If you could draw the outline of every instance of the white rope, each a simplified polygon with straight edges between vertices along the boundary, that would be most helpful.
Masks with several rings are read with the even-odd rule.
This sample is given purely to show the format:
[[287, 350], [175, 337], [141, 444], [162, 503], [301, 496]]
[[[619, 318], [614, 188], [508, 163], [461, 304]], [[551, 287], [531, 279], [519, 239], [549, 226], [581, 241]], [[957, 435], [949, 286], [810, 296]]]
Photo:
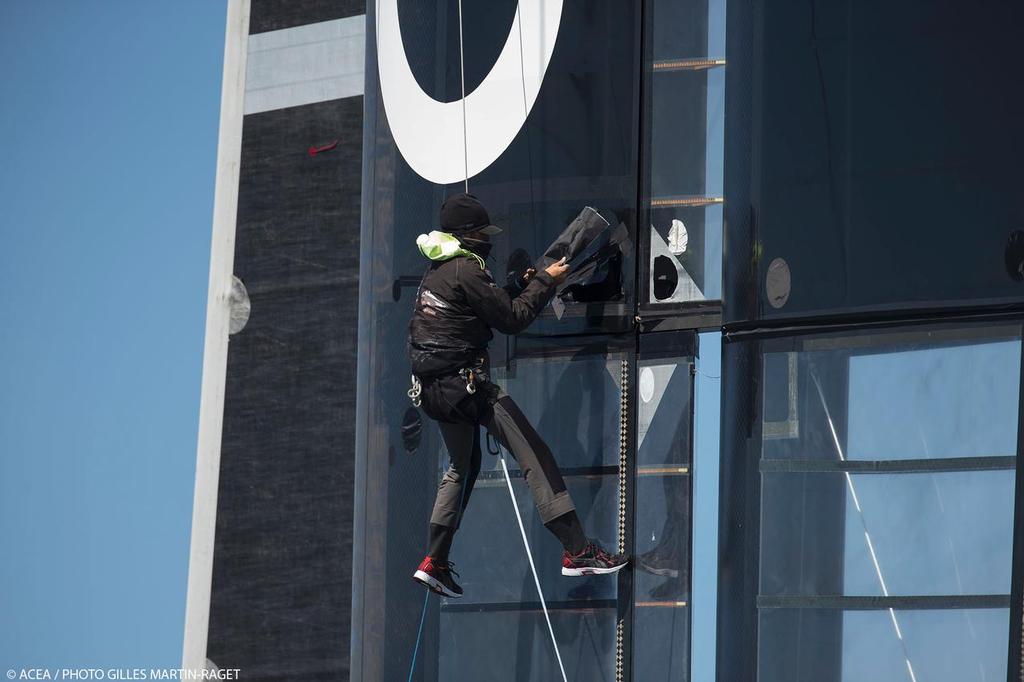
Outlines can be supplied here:
[[464, 67], [463, 40], [462, 0], [458, 0], [459, 36], [460, 62], [460, 73], [461, 81], [464, 136], [465, 192], [468, 193], [468, 137], [467, 130], [466, 97]]
[[[875, 550], [851, 475], [847, 470], [844, 474], [854, 505], [859, 516], [866, 544], [884, 597], [890, 596]], [[818, 395], [825, 414], [836, 450], [841, 461], [846, 461], [837, 433], [816, 372], [812, 370], [810, 374], [816, 386]], [[907, 646], [894, 609], [890, 607], [889, 612], [893, 626], [904, 656], [906, 665], [911, 682], [918, 682], [910, 660]]]
[[567, 682], [567, 677], [555, 637], [546, 604], [537, 573], [521, 516], [513, 490], [503, 451], [500, 455], [504, 475], [523, 541], [542, 607], [556, 655], [561, 673], [563, 682]]
[[526, 132], [526, 143], [528, 156], [529, 181], [531, 208], [531, 221], [536, 229], [535, 201], [534, 196], [534, 179], [532, 161], [532, 148], [527, 121], [530, 113], [527, 98], [525, 83], [525, 76], [524, 53], [522, 31], [522, 23], [520, 7], [520, 3], [517, 1], [516, 14], [518, 28], [520, 52], [521, 79], [524, 109], [524, 120], [523, 127]]

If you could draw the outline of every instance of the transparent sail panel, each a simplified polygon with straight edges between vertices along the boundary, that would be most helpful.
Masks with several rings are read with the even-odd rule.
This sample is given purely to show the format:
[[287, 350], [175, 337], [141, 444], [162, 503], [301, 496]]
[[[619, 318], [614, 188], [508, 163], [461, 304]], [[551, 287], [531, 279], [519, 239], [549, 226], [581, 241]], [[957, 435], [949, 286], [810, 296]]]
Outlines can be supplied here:
[[[817, 682], [821, 680], [909, 682], [928, 680], [956, 680], [960, 682], [989, 682], [1006, 679], [1006, 648], [1009, 608], [946, 610], [832, 610], [810, 609], [762, 609], [759, 621], [759, 682]], [[823, 645], [816, 649], [808, 646], [813, 642]], [[824, 635], [829, 640], [812, 639]]]
[[758, 664], [759, 680], [924, 680], [929, 679], [990, 680], [1005, 677], [1008, 608], [1011, 588], [1017, 424], [1021, 347], [1019, 324], [985, 325], [935, 325], [763, 341], [760, 483], [760, 565], [757, 602], [760, 622]]
[[[565, 577], [561, 573], [562, 545], [542, 522], [517, 460], [481, 431], [483, 455], [481, 470], [451, 552], [465, 595], [459, 599], [439, 599], [436, 657], [436, 679], [474, 681], [483, 679], [558, 680], [562, 678], [513, 504], [513, 499], [521, 517], [562, 660], [571, 679], [614, 680], [618, 627], [618, 576]], [[513, 349], [510, 361], [493, 368], [492, 379], [512, 397], [554, 455], [587, 536], [609, 549], [618, 548], [620, 533], [620, 421], [622, 406], [621, 380], [633, 361], [632, 355], [596, 338], [581, 346], [523, 338]], [[444, 446], [434, 449], [438, 477], [449, 462]], [[502, 455], [509, 469], [512, 496], [501, 466]]]
[[[518, 682], [563, 682], [542, 611], [537, 607], [528, 610], [496, 612], [452, 611], [443, 612], [439, 644], [443, 650], [436, 679], [479, 682], [485, 680], [506, 680]], [[584, 610], [566, 609], [556, 605], [551, 610], [551, 618], [561, 656], [570, 680], [584, 680], [596, 682], [615, 682], [616, 611], [613, 607]]]
[[[727, 322], [871, 312], [1010, 304], [1019, 302], [1024, 260], [1021, 205], [1024, 91], [1017, 87], [1024, 50], [1018, 29], [1024, 21], [1024, 4], [996, 2], [963, 4], [955, 2], [863, 3], [850, 0], [839, 2], [779, 2], [760, 0], [738, 8], [729, 36], [729, 82], [737, 84], [729, 96], [728, 267]], [[777, 276], [780, 266], [787, 272], [780, 287]]]
[[645, 285], [647, 304], [682, 304], [721, 299], [722, 224], [725, 99], [724, 35], [725, 3], [714, 0], [657, 0], [649, 6], [650, 38], [645, 113], [648, 129], [645, 203], [648, 243]]
[[[539, 599], [505, 480], [499, 469], [493, 477], [482, 474], [474, 489], [471, 501], [452, 548], [451, 557], [460, 573], [465, 595], [453, 602], [478, 605], [478, 610], [519, 608], [520, 603], [537, 603]], [[616, 600], [616, 581], [603, 576], [565, 577], [561, 575], [562, 548], [557, 539], [542, 524], [533, 504], [529, 489], [521, 477], [514, 477], [513, 488], [546, 600], [557, 602], [573, 602], [577, 608], [589, 608], [592, 601]], [[618, 487], [616, 478], [568, 476], [566, 483], [586, 532], [608, 547], [616, 546], [618, 530]]]
[[847, 457], [852, 460], [942, 458], [1008, 456], [1016, 453], [1020, 343], [1016, 341], [996, 342], [856, 355], [849, 361], [849, 441]]
[[[619, 467], [620, 437], [618, 428], [621, 406], [621, 389], [623, 363], [628, 358], [624, 352], [611, 350], [599, 341], [572, 349], [538, 349], [520, 341], [517, 345], [516, 356], [507, 369], [504, 365], [493, 368], [494, 381], [504, 387], [549, 446], [563, 471], [600, 467]], [[516, 461], [509, 459], [509, 467], [517, 467]]]
[[[881, 474], [812, 473], [769, 473], [763, 475], [762, 490], [763, 501], [761, 571], [761, 595], [823, 594], [872, 595], [1008, 594], [1010, 587], [1014, 470], [996, 471]], [[796, 543], [801, 543], [804, 551], [795, 553]]]
[[[669, 354], [658, 341], [642, 343], [637, 375], [637, 442], [634, 533], [635, 564], [633, 588], [633, 679], [687, 679], [689, 672], [691, 510], [693, 410], [692, 356], [662, 357]], [[643, 359], [645, 352], [658, 358]]]

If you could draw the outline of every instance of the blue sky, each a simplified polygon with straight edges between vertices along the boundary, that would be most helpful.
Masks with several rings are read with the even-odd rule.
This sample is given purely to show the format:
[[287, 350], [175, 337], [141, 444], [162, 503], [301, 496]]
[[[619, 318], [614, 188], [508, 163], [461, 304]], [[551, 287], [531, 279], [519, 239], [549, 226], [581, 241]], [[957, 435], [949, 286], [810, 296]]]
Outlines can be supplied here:
[[137, 1], [4, 0], [0, 5], [0, 141], [7, 160], [0, 168], [0, 356], [0, 608], [5, 624], [0, 643], [0, 668], [27, 666], [175, 666], [180, 663], [202, 361], [226, 1], [218, 0]]

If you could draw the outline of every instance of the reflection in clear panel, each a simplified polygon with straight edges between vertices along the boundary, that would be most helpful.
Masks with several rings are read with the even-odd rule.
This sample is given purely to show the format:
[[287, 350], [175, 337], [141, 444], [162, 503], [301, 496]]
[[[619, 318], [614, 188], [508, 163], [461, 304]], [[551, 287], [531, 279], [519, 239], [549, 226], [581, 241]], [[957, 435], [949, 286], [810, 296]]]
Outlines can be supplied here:
[[[484, 471], [476, 484], [460, 528], [453, 544], [451, 558], [457, 564], [465, 594], [457, 602], [463, 604], [480, 604], [482, 610], [501, 603], [513, 608], [517, 602], [535, 602], [538, 598], [505, 481], [499, 471], [493, 477]], [[529, 489], [522, 477], [513, 477], [513, 487], [545, 597], [550, 602], [578, 602], [579, 608], [587, 608], [587, 601], [615, 599], [617, 593], [616, 580], [603, 576], [575, 578], [561, 576], [561, 546], [553, 535], [543, 526], [535, 509]], [[568, 476], [566, 483], [577, 509], [581, 522], [589, 535], [609, 547], [617, 543], [618, 495], [618, 476]]]
[[637, 478], [637, 506], [635, 527], [637, 563], [635, 577], [635, 598], [638, 603], [660, 602], [676, 604], [689, 600], [690, 557], [690, 478], [689, 474], [675, 475], [641, 475]]
[[688, 662], [690, 645], [689, 628], [690, 615], [688, 604], [681, 602], [677, 604], [654, 603], [650, 604], [637, 603], [634, 612], [633, 680], [689, 680]]
[[[761, 680], [871, 679], [994, 679], [1005, 674], [1005, 629], [1011, 584], [1017, 427], [1021, 343], [1019, 325], [989, 326], [959, 324], [772, 339], [762, 344], [759, 577], [758, 603], [760, 614], [759, 673]], [[951, 651], [957, 652], [955, 665], [935, 665]]]
[[[1010, 588], [1014, 470], [929, 473], [852, 474], [856, 503], [843, 473], [765, 472], [762, 479], [761, 595], [799, 595], [832, 594], [874, 596], [893, 595], [1007, 594]], [[817, 532], [826, 522], [820, 519], [828, 514], [834, 517], [828, 525], [836, 534], [825, 538]]]
[[1020, 341], [996, 341], [986, 343], [917, 349], [886, 353], [870, 353], [852, 356], [849, 362], [849, 459], [900, 459], [1005, 456], [1016, 453], [1017, 409], [1020, 357]]
[[[530, 682], [561, 682], [561, 677], [543, 615], [538, 605], [531, 610], [486, 612], [470, 610], [442, 610], [439, 644], [440, 654], [437, 679], [449, 682], [483, 682], [487, 681]], [[581, 611], [548, 602], [548, 606], [560, 653], [572, 680], [592, 682], [614, 682], [615, 676], [616, 609], [612, 607]]]
[[657, 0], [649, 4], [649, 68], [644, 113], [647, 126], [645, 192], [648, 225], [641, 226], [648, 239], [648, 254], [643, 265], [647, 271], [645, 304], [679, 304], [718, 300], [721, 296], [722, 223], [725, 99], [724, 2], [716, 0]]
[[872, 561], [863, 533], [863, 527], [855, 518], [852, 499], [847, 499], [847, 522], [845, 554], [845, 594], [878, 594], [878, 585], [870, 562], [884, 564], [885, 584], [890, 594], [1003, 594], [1009, 592], [1012, 542], [1014, 470], [854, 476], [865, 525], [869, 529], [876, 560]]
[[655, 63], [678, 61], [684, 58], [692, 60], [713, 57], [721, 57], [721, 54], [710, 54], [709, 48], [707, 0], [654, 0], [650, 5], [652, 29], [649, 39], [651, 46], [651, 55]]
[[689, 362], [640, 362], [638, 380], [637, 428], [637, 462], [641, 469], [686, 466], [690, 460], [690, 433], [688, 416], [691, 411], [690, 403], [692, 378], [689, 372]]
[[798, 387], [797, 376], [797, 355], [791, 352], [766, 354], [764, 360], [764, 368], [766, 379], [766, 385], [773, 385], [772, 401], [765, 400], [765, 415], [762, 427], [762, 435], [764, 439], [779, 438], [793, 439], [799, 437]]
[[635, 566], [633, 576], [633, 679], [687, 679], [689, 674], [691, 509], [693, 412], [693, 356], [681, 349], [685, 336], [655, 334], [642, 339], [637, 377], [637, 433], [634, 529]]
[[[524, 551], [504, 479], [487, 471], [478, 482], [471, 504], [475, 509], [465, 517], [452, 553], [462, 571], [465, 598], [441, 600], [439, 679], [470, 682], [487, 679], [532, 680], [561, 680], [533, 578]], [[574, 578], [561, 576], [561, 546], [538, 519], [528, 487], [520, 477], [514, 477], [513, 488], [525, 525], [561, 657], [574, 679], [613, 680], [616, 638], [617, 579], [609, 576]], [[618, 476], [571, 476], [565, 479], [587, 533], [606, 546], [614, 546], [618, 535]]]
[[[559, 669], [498, 457], [492, 453], [498, 448], [481, 429], [483, 456], [480, 474], [451, 551], [465, 594], [461, 599], [439, 599], [436, 671], [438, 679], [471, 681], [497, 679], [522, 680], [561, 680]], [[509, 363], [495, 363], [491, 380], [505, 388], [554, 453], [587, 535], [607, 547], [618, 546], [621, 505], [620, 448], [621, 385], [624, 364], [632, 361], [632, 352], [614, 349], [610, 342], [595, 340], [582, 348], [521, 337], [515, 342]], [[561, 575], [562, 546], [539, 519], [531, 493], [514, 458], [506, 452], [516, 503], [520, 511], [562, 659], [571, 679], [614, 680], [617, 640], [618, 576], [565, 577]], [[438, 478], [448, 463], [447, 451], [440, 444], [426, 455], [435, 459]]]
[[[759, 623], [760, 633], [758, 667], [759, 682], [819, 682], [823, 680], [841, 680], [845, 682], [876, 680], [891, 682], [936, 680], [964, 682], [990, 682], [1006, 680], [1006, 636], [1010, 611], [1005, 608], [940, 610], [896, 610], [906, 647], [892, 633], [892, 616], [888, 610], [832, 610], [808, 608], [804, 609], [761, 609]], [[835, 635], [831, 646], [808, 654], [803, 634], [814, 630], [830, 631]]]
[[667, 71], [656, 70], [652, 98], [651, 199], [676, 196], [706, 196], [706, 156], [705, 141], [707, 121], [707, 105], [708, 69], [682, 69]]
[[[560, 467], [564, 469], [619, 466], [619, 433], [621, 364], [628, 357], [622, 352], [606, 352], [604, 347], [597, 346], [568, 354], [551, 352], [537, 357], [517, 357], [512, 372], [506, 372], [505, 367], [495, 367], [492, 378], [511, 395], [551, 449]], [[498, 462], [485, 462], [484, 469], [499, 468]], [[511, 458], [508, 463], [511, 468], [517, 466]]]
[[[887, 3], [758, 1], [735, 6], [728, 51], [730, 141], [728, 216], [731, 261], [726, 306], [728, 322], [864, 313], [1010, 304], [1020, 303], [1020, 257], [1011, 234], [1021, 227], [1021, 205], [1024, 90], [1015, 87], [1024, 55], [1018, 27], [1024, 22], [1024, 5], [993, 0], [964, 4], [953, 0]], [[771, 263], [781, 256], [792, 271], [792, 292], [784, 306], [774, 306], [765, 284]]]

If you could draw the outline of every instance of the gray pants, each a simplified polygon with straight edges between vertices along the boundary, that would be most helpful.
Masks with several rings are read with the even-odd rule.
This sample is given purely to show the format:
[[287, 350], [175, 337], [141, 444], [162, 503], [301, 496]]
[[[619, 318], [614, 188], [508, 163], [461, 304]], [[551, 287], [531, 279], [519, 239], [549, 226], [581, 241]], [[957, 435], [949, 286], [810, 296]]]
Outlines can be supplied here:
[[529, 486], [543, 524], [575, 509], [556, 462], [550, 450], [511, 398], [500, 390], [496, 400], [480, 412], [478, 424], [438, 422], [450, 459], [450, 465], [440, 483], [430, 523], [458, 528], [481, 466], [480, 425], [484, 426], [498, 442], [510, 452], [518, 463]]

